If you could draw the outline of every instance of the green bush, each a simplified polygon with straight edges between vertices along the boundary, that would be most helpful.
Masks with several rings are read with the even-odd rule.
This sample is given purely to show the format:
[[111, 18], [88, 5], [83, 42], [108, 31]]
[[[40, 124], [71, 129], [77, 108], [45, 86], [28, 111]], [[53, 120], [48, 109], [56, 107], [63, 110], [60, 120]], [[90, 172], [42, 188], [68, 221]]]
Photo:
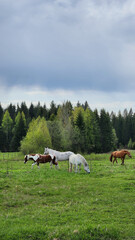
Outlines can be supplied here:
[[29, 128], [26, 136], [21, 142], [21, 147], [20, 149], [23, 154], [32, 153], [43, 153], [45, 146], [51, 147], [51, 139], [45, 118], [38, 117], [37, 119], [33, 119], [29, 126]]

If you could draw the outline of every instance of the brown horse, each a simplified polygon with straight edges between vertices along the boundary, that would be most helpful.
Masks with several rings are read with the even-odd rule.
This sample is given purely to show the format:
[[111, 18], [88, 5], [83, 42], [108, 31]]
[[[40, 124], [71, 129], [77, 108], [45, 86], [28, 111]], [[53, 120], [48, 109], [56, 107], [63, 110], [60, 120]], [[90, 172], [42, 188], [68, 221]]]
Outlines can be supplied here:
[[[124, 165], [124, 160], [126, 155], [127, 155], [131, 158], [132, 157], [129, 151], [125, 150], [120, 150], [122, 151], [116, 151], [112, 152], [110, 157], [110, 161], [113, 162], [114, 165], [115, 160], [117, 164], [118, 163], [117, 160], [117, 158], [121, 158], [122, 162], [121, 165]], [[113, 159], [114, 156], [114, 161]]]
[[37, 165], [39, 168], [39, 163], [45, 163], [50, 162], [50, 166], [51, 168], [53, 163], [54, 165], [58, 166], [58, 161], [57, 163], [56, 158], [55, 156], [50, 154], [46, 155], [36, 154], [27, 154], [29, 155], [25, 155], [24, 159], [24, 163], [25, 163], [29, 160], [33, 160], [34, 162], [32, 165], [32, 169], [34, 165]]

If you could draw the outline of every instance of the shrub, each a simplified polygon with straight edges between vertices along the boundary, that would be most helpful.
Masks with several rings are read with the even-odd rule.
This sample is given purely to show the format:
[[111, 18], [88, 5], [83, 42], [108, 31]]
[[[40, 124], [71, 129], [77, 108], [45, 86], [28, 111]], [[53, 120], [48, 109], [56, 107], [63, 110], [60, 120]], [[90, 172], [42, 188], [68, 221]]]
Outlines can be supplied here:
[[21, 145], [20, 149], [23, 154], [32, 153], [43, 153], [45, 145], [46, 146], [51, 147], [51, 139], [45, 118], [38, 117], [37, 119], [33, 119], [29, 126], [29, 128], [26, 137], [21, 141]]

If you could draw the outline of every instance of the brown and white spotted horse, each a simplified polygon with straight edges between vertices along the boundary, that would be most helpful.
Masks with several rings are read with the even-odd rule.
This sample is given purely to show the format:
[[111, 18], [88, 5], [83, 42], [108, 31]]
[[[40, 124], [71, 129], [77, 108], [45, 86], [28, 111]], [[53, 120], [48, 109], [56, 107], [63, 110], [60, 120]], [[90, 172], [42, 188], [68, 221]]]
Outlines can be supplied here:
[[52, 168], [52, 164], [53, 164], [57, 167], [58, 167], [58, 163], [55, 156], [51, 154], [46, 155], [36, 154], [27, 154], [29, 155], [25, 155], [24, 159], [24, 163], [25, 163], [29, 160], [33, 160], [34, 162], [32, 165], [32, 169], [34, 165], [37, 165], [39, 169], [39, 164], [42, 163], [48, 163], [48, 162], [50, 163], [50, 167]]

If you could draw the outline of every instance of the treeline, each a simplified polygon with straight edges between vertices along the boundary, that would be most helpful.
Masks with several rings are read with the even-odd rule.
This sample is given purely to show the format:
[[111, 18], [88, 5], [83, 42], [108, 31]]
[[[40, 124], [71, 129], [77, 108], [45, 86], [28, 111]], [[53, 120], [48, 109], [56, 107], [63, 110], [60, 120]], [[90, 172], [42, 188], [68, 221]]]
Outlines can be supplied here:
[[36, 152], [39, 148], [41, 152], [47, 146], [62, 151], [70, 150], [76, 152], [88, 153], [95, 152], [97, 153], [102, 152], [107, 152], [115, 149], [124, 147], [135, 148], [135, 115], [132, 111], [132, 108], [129, 112], [125, 109], [123, 113], [120, 112], [116, 115], [113, 111], [110, 115], [104, 108], [99, 113], [96, 108], [93, 112], [88, 105], [87, 101], [83, 104], [78, 103], [74, 108], [70, 100], [60, 105], [56, 105], [53, 100], [48, 109], [45, 104], [41, 107], [40, 102], [36, 105], [31, 104], [29, 108], [24, 101], [19, 105], [16, 106], [11, 103], [5, 110], [0, 103], [0, 151], [19, 151], [20, 149], [24, 152], [34, 151], [34, 146], [36, 146]]

